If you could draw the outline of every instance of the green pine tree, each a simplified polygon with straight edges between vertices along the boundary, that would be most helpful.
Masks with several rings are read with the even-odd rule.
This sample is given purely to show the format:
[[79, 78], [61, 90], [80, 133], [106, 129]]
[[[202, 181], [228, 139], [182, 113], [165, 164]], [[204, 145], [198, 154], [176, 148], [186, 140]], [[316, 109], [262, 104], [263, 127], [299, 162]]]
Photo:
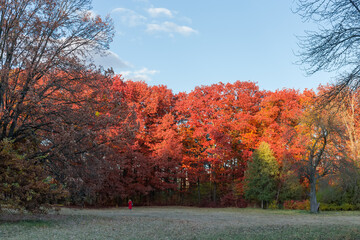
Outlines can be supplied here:
[[248, 162], [248, 168], [245, 174], [245, 197], [249, 200], [253, 200], [261, 202], [262, 209], [265, 204], [275, 199], [277, 191], [277, 186], [279, 171], [279, 165], [268, 143], [262, 142], [258, 148], [253, 154], [252, 160]]

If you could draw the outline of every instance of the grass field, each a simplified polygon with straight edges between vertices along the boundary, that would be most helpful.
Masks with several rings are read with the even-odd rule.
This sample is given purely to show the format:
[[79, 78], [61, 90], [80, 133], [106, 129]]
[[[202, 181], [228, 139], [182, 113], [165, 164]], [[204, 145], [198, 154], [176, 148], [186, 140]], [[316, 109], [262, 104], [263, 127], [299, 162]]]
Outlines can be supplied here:
[[0, 239], [16, 240], [29, 239], [87, 239], [169, 239], [360, 239], [360, 212], [328, 212], [315, 215], [304, 211], [245, 209], [227, 208], [219, 209], [176, 207], [137, 207], [130, 211], [125, 208], [103, 209], [62, 209], [59, 215], [51, 214], [44, 216], [30, 217], [9, 220], [8, 216], [2, 216], [0, 222]]

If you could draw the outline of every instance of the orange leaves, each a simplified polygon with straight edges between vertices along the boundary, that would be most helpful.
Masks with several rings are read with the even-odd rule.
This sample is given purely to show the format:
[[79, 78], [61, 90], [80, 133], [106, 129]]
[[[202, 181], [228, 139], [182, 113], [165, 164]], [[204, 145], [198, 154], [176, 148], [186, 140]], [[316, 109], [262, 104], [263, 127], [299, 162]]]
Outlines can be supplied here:
[[297, 129], [303, 112], [304, 96], [297, 91], [292, 89], [284, 89], [282, 90], [278, 90], [274, 92], [268, 92], [261, 103], [261, 109], [256, 117], [257, 119], [258, 125], [257, 129], [263, 142], [268, 142], [271, 146], [279, 163], [286, 159], [294, 158], [298, 151], [299, 146], [296, 145], [300, 142], [293, 141], [297, 133]]
[[[214, 188], [214, 194], [218, 190], [222, 193], [230, 192], [233, 185], [242, 190], [242, 183], [248, 160], [261, 141], [269, 143], [278, 163], [283, 167], [291, 165], [300, 160], [306, 150], [303, 144], [308, 142], [310, 132], [302, 134], [308, 127], [302, 123], [305, 110], [310, 108], [314, 102], [315, 92], [307, 90], [303, 92], [291, 89], [283, 89], [272, 92], [266, 91], [260, 91], [257, 85], [251, 82], [220, 83], [209, 86], [196, 87], [192, 92], [175, 94], [164, 86], [150, 86], [143, 82], [125, 81], [119, 76], [114, 76], [111, 90], [105, 101], [117, 96], [120, 103], [129, 107], [129, 111], [133, 111], [133, 122], [137, 122], [138, 127], [128, 139], [126, 147], [112, 146], [118, 153], [113, 155], [113, 160], [119, 167], [116, 178], [127, 192], [127, 196], [138, 193], [144, 194], [172, 189], [182, 192], [206, 185]], [[124, 120], [119, 117], [119, 127], [111, 129], [111, 137], [122, 132]], [[100, 117], [113, 116], [105, 108], [101, 110], [94, 108], [95, 116]], [[137, 191], [129, 190], [136, 184]]]
[[238, 82], [231, 84], [226, 84], [221, 83], [208, 86], [197, 87], [195, 90], [186, 95], [180, 93], [176, 108], [178, 116], [182, 119], [178, 126], [183, 137], [184, 153], [183, 161], [185, 166], [192, 166], [191, 170], [199, 175], [192, 180], [209, 178], [218, 184], [222, 188], [232, 181], [233, 176], [239, 177], [242, 176], [244, 169], [242, 166], [249, 156], [248, 152], [255, 142], [257, 137], [255, 124], [255, 115], [259, 110], [259, 106], [262, 94], [253, 82]]

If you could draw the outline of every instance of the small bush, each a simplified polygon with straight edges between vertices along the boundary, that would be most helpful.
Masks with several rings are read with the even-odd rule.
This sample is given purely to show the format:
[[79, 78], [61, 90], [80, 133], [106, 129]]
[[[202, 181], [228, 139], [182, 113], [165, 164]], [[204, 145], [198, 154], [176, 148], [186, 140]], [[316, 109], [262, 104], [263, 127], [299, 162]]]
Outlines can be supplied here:
[[324, 203], [320, 204], [320, 211], [345, 211], [360, 210], [360, 205], [355, 205], [347, 203], [341, 204], [342, 205], [333, 204], [329, 204]]
[[279, 207], [276, 201], [275, 200], [273, 201], [269, 204], [268, 209], [279, 209]]
[[6, 206], [6, 208], [10, 208], [21, 211], [26, 210], [30, 212], [44, 212], [52, 204], [57, 203], [58, 200], [64, 200], [67, 196], [67, 192], [63, 189], [62, 185], [53, 178], [49, 176], [45, 165], [43, 165], [39, 159], [27, 159], [25, 154], [20, 154], [13, 141], [5, 139], [0, 142], [0, 206]]
[[284, 202], [284, 209], [302, 210], [310, 210], [310, 201], [308, 200], [299, 201], [289, 200]]
[[320, 211], [337, 211], [338, 209], [338, 205], [334, 204], [321, 203], [320, 206]]

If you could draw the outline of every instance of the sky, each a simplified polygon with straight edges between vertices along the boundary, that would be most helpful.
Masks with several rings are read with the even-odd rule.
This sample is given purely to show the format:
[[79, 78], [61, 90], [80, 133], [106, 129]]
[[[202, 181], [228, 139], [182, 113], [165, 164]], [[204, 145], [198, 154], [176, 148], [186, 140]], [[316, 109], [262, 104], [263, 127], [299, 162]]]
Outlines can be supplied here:
[[113, 67], [115, 73], [122, 74], [125, 79], [142, 80], [151, 85], [165, 85], [175, 93], [182, 92], [189, 92], [197, 86], [208, 85], [220, 82], [227, 83], [232, 83], [238, 80], [257, 82], [261, 90], [268, 90], [272, 91], [285, 88], [293, 88], [301, 90], [308, 88], [316, 89], [319, 84], [325, 84], [333, 81], [335, 74], [322, 72], [307, 76], [302, 66], [298, 64], [299, 41], [297, 36], [303, 36], [306, 30], [313, 30], [317, 28], [314, 24], [302, 21], [300, 17], [291, 10], [295, 8], [293, 0], [259, 0], [253, 1], [245, 0], [93, 0], [92, 4], [94, 13], [103, 16], [109, 15], [113, 20], [116, 33], [110, 46], [108, 57], [96, 58], [96, 63], [107, 67]]

